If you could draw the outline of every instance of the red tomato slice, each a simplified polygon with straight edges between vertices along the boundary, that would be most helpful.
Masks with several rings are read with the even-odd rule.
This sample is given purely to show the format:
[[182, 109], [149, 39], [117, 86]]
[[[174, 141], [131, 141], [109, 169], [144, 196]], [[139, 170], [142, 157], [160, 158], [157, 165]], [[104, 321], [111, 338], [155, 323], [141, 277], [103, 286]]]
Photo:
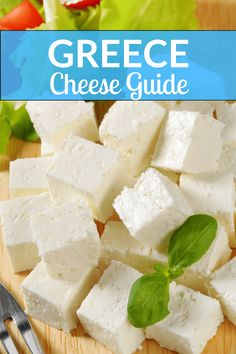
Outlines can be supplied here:
[[24, 0], [22, 3], [15, 8], [9, 13], [1, 19], [0, 20], [0, 26], [6, 29], [13, 30], [24, 30], [28, 28], [34, 28], [38, 26], [43, 23], [43, 19], [42, 18], [35, 7], [28, 1], [30, 0]]
[[100, 3], [101, 0], [64, 0], [64, 5], [69, 8], [74, 9], [83, 9], [89, 6], [95, 6]]

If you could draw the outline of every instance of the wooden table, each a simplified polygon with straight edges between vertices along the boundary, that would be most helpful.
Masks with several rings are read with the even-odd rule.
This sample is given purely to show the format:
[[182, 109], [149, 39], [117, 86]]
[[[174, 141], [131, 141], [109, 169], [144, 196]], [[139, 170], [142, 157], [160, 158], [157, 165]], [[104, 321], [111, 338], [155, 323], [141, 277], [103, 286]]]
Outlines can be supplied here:
[[[80, 326], [69, 335], [41, 323], [32, 319], [32, 325], [41, 343], [46, 354], [112, 354], [105, 347], [86, 335]], [[198, 8], [197, 12], [200, 20], [201, 28], [206, 29], [236, 29], [236, 1], [232, 0], [198, 0]], [[208, 344], [203, 354], [236, 354], [236, 328], [226, 320], [219, 329], [216, 336]], [[23, 306], [23, 303], [20, 288], [20, 284], [27, 273], [15, 275], [12, 272], [7, 254], [2, 237], [0, 236], [0, 279], [12, 292]], [[39, 156], [40, 148], [40, 143], [24, 143], [12, 138], [9, 148], [10, 159], [14, 159], [22, 157], [30, 157]], [[7, 172], [8, 159], [0, 162], [5, 166], [5, 170], [0, 173], [0, 200], [8, 199], [8, 170]], [[160, 348], [157, 343], [151, 340], [146, 340], [141, 353], [146, 354], [173, 354], [173, 352]], [[7, 325], [15, 340], [20, 354], [30, 353], [29, 352], [18, 334], [12, 322], [8, 322]], [[111, 103], [103, 103], [101, 102], [96, 105], [97, 114], [100, 119]], [[4, 353], [4, 349], [0, 345], [0, 353]]]

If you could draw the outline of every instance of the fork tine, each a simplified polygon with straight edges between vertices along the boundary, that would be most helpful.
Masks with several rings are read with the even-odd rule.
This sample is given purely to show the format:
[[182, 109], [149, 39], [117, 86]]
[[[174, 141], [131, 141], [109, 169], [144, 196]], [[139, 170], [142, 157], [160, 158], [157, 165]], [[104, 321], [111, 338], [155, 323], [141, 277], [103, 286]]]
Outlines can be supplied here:
[[[0, 316], [2, 316], [2, 321], [9, 317], [13, 319], [25, 342], [28, 347], [33, 354], [43, 354], [43, 351], [39, 343], [37, 338], [34, 334], [29, 321], [25, 313], [20, 306], [16, 300], [8, 290], [4, 286], [0, 281], [0, 295], [2, 295], [0, 303]], [[15, 354], [14, 352], [10, 352], [10, 354]]]
[[36, 353], [43, 354], [41, 347], [40, 347], [36, 338], [32, 330], [30, 328], [22, 333], [22, 335], [29, 349], [33, 354]]
[[35, 353], [43, 353], [41, 348], [34, 334], [28, 319], [25, 313], [14, 313], [12, 316], [13, 319], [23, 338], [30, 351], [34, 354]]
[[3, 346], [6, 351], [7, 354], [18, 354], [18, 352], [13, 341], [8, 332], [3, 322], [0, 321], [0, 340]]

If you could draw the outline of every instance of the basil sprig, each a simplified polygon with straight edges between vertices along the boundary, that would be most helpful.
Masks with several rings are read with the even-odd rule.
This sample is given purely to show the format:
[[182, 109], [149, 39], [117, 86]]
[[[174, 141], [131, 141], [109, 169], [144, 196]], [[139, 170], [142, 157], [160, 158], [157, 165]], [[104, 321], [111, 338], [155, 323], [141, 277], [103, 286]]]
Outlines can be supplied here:
[[145, 275], [138, 279], [132, 286], [127, 306], [128, 314], [128, 318], [131, 324], [138, 328], [143, 328], [154, 324], [165, 318], [169, 313], [168, 307], [169, 299], [169, 288], [170, 282], [183, 274], [185, 268], [200, 260], [210, 247], [215, 238], [217, 231], [217, 223], [216, 219], [208, 215], [200, 214], [189, 217], [185, 223], [178, 229], [174, 232], [170, 240], [168, 252], [168, 265], [166, 266], [159, 264], [154, 265], [155, 273]]

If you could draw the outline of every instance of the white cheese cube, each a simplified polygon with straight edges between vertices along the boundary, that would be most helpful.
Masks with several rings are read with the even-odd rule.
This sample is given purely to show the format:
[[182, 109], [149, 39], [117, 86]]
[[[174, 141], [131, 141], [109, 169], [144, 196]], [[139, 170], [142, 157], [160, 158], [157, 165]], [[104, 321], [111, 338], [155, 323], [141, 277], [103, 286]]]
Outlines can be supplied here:
[[55, 155], [53, 164], [48, 173], [48, 179], [51, 192], [55, 200], [59, 202], [63, 201], [76, 195], [81, 199], [85, 199], [93, 211], [94, 218], [104, 223], [113, 213], [112, 204], [114, 199], [120, 192], [124, 185], [130, 185], [133, 181], [120, 160], [118, 153], [111, 149], [75, 136], [71, 136], [64, 144], [60, 152]]
[[231, 247], [236, 247], [236, 242], [234, 224], [235, 193], [235, 187], [233, 174], [229, 172], [224, 173], [195, 175], [182, 174], [180, 178], [180, 187], [185, 196], [195, 213], [204, 213], [209, 214], [217, 218], [220, 223], [225, 226], [226, 230], [227, 230]]
[[175, 351], [180, 354], [201, 354], [208, 341], [216, 334], [218, 327], [224, 320], [220, 305], [218, 301], [207, 296], [201, 294], [183, 286], [172, 283], [170, 287], [170, 297], [169, 308], [170, 314], [165, 319], [146, 329], [146, 333], [147, 337], [156, 340], [160, 346]]
[[69, 332], [77, 326], [78, 318], [77, 320], [76, 311], [82, 302], [98, 279], [98, 270], [94, 267], [89, 267], [82, 272], [80, 276], [73, 282], [69, 282], [62, 279], [53, 278], [49, 276], [46, 270], [45, 264], [42, 261], [25, 279], [21, 285], [27, 314], [38, 320], [58, 329], [62, 329], [66, 332]]
[[198, 112], [178, 111], [171, 111], [161, 130], [160, 136], [155, 149], [152, 162], [153, 167], [176, 171], [177, 172], [200, 173], [212, 173], [218, 171], [218, 161], [221, 153], [223, 141], [222, 137], [222, 133], [224, 125], [211, 117]]
[[32, 196], [13, 199], [8, 201], [0, 202], [0, 210], [2, 229], [5, 242], [8, 252], [13, 270], [15, 273], [33, 269], [36, 266], [40, 259], [38, 252], [38, 249], [34, 241], [30, 224], [30, 218], [33, 214], [50, 209], [50, 198], [48, 193]]
[[125, 227], [122, 222], [116, 221], [110, 221], [106, 224], [104, 232], [101, 239], [102, 251], [100, 265], [102, 269], [106, 268], [112, 260], [120, 261], [136, 269], [142, 273], [149, 273], [154, 272], [153, 266], [158, 263], [167, 264], [168, 260], [166, 256], [141, 243], [130, 235], [128, 231]]
[[131, 173], [137, 176], [151, 164], [151, 156], [154, 150], [160, 127], [165, 115], [165, 109], [154, 102], [148, 101], [117, 101], [109, 110], [105, 116], [100, 126], [99, 131], [101, 141], [106, 146], [114, 148], [124, 160]]
[[103, 275], [100, 279], [97, 285], [95, 285], [86, 298], [77, 312], [80, 322], [87, 333], [92, 337], [103, 344], [109, 349], [116, 354], [131, 354], [141, 347], [140, 346], [144, 339], [144, 330], [133, 327], [128, 320], [127, 315], [127, 304], [130, 291], [133, 284], [141, 275], [139, 272], [119, 262], [114, 261], [105, 271]]
[[219, 162], [219, 172], [224, 172], [228, 171], [232, 172], [234, 176], [234, 180], [236, 181], [236, 147], [233, 147], [225, 144], [223, 147]]
[[214, 108], [210, 101], [182, 101], [176, 106], [176, 110], [182, 111], [186, 111], [199, 112], [203, 114], [205, 114], [213, 116]]
[[193, 214], [192, 210], [178, 186], [172, 181], [154, 169], [149, 169], [142, 174], [133, 188], [125, 188], [119, 196], [114, 200], [114, 207], [123, 222], [132, 236], [136, 238], [143, 243], [161, 251], [167, 247], [170, 233], [180, 226], [189, 216]]
[[47, 141], [41, 140], [41, 156], [49, 156], [54, 154], [55, 152], [55, 148], [49, 143]]
[[97, 230], [96, 225], [93, 220], [91, 211], [88, 207], [79, 205], [78, 201], [72, 201], [58, 206], [55, 206], [45, 212], [32, 216], [31, 222], [34, 238], [39, 250], [39, 254], [45, 263], [49, 274], [54, 277], [62, 277], [68, 279], [74, 279], [78, 278], [82, 271], [89, 266], [97, 266], [101, 251], [100, 239]]
[[204, 256], [200, 260], [189, 267], [185, 269], [184, 274], [176, 280], [179, 283], [193, 289], [207, 294], [207, 288], [210, 278], [211, 273], [224, 264], [229, 260], [231, 255], [231, 251], [228, 240], [228, 236], [223, 226], [218, 225], [216, 237], [211, 246]]
[[73, 133], [87, 139], [94, 141], [98, 141], [98, 132], [93, 103], [87, 103], [83, 101], [32, 101], [27, 103], [26, 107], [37, 132], [41, 139], [57, 147], [61, 145], [61, 144], [70, 133]]
[[18, 159], [10, 163], [10, 172], [9, 185], [10, 193], [12, 198], [25, 196], [35, 194], [37, 194], [48, 191], [48, 183], [46, 173], [52, 162], [52, 158], [48, 157], [40, 158], [30, 158]]
[[218, 269], [215, 273], [212, 274], [211, 280], [209, 288], [209, 295], [215, 297], [220, 301], [222, 308], [223, 312], [228, 319], [236, 326], [236, 286], [235, 288], [236, 280], [236, 256], [232, 260], [225, 264], [222, 268]]
[[218, 108], [217, 106], [216, 112], [218, 121], [219, 121], [225, 124], [224, 133], [223, 135], [224, 143], [236, 147], [236, 103], [231, 104], [227, 103], [222, 103]]

